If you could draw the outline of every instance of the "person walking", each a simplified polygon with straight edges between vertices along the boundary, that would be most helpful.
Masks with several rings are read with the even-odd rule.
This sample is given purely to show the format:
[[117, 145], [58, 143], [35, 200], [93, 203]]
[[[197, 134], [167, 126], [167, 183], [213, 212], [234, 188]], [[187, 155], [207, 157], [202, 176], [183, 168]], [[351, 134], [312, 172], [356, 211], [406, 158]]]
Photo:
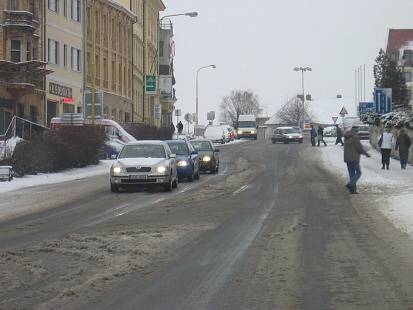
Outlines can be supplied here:
[[343, 132], [341, 128], [337, 125], [336, 126], [336, 136], [337, 136], [335, 145], [336, 145], [340, 143], [343, 147], [344, 145], [344, 143], [342, 139], [343, 137]]
[[312, 123], [311, 125], [311, 129], [310, 133], [311, 143], [314, 148], [316, 146], [316, 142], [317, 132]]
[[391, 152], [393, 147], [395, 144], [395, 138], [393, 134], [391, 133], [391, 129], [390, 127], [386, 127], [378, 143], [381, 149], [382, 161], [382, 170], [386, 169], [389, 170]]
[[182, 122], [180, 120], [178, 124], [177, 125], [179, 135], [180, 134], [182, 134], [184, 127]]
[[399, 151], [400, 162], [402, 171], [403, 170], [405, 170], [407, 166], [407, 162], [409, 157], [409, 149], [411, 145], [412, 144], [411, 139], [406, 132], [404, 128], [401, 128], [399, 134], [396, 141], [396, 145], [395, 149]]
[[317, 146], [319, 147], [321, 142], [323, 142], [325, 146], [327, 146], [326, 142], [324, 140], [324, 128], [320, 125], [319, 125], [317, 133], [318, 133], [318, 144]]
[[370, 157], [369, 153], [367, 153], [363, 147], [357, 134], [356, 128], [354, 127], [345, 134], [344, 150], [344, 161], [347, 165], [349, 176], [349, 183], [346, 184], [346, 186], [349, 190], [351, 194], [358, 194], [357, 189], [357, 182], [360, 178], [362, 174], [360, 166], [360, 157], [363, 153], [366, 157]]

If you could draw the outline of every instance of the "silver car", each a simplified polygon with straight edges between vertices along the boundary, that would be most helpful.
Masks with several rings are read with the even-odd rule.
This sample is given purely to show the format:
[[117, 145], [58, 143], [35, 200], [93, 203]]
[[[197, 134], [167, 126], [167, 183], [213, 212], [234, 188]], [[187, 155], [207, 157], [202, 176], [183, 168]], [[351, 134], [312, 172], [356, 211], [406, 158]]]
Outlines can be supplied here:
[[158, 186], [163, 187], [166, 191], [170, 191], [178, 186], [176, 155], [172, 153], [169, 147], [165, 142], [159, 141], [138, 141], [132, 142], [125, 145], [120, 152], [116, 161], [112, 166], [110, 170], [110, 186], [112, 192], [118, 192], [121, 187], [141, 186], [145, 187], [152, 186]]

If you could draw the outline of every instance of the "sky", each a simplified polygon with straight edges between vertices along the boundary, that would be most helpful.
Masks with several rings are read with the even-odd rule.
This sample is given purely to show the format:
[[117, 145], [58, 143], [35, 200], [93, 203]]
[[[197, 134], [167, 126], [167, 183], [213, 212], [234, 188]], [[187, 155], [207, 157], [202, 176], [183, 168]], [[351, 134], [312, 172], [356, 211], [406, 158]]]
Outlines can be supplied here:
[[247, 89], [254, 91], [259, 97], [265, 113], [273, 115], [287, 99], [301, 92], [301, 74], [293, 71], [293, 67], [310, 67], [314, 70], [305, 74], [306, 92], [311, 94], [314, 99], [323, 100], [335, 98], [338, 93], [348, 100], [344, 104], [355, 104], [355, 69], [365, 64], [367, 80], [366, 87], [367, 99], [371, 99], [374, 85], [373, 70], [374, 61], [380, 48], [385, 48], [389, 28], [413, 28], [413, 0], [229, 0], [163, 0], [167, 8], [160, 16], [178, 13], [196, 11], [200, 14], [197, 18], [181, 17], [173, 18], [176, 48], [175, 67], [177, 99], [176, 108], [181, 109], [183, 113], [195, 113], [196, 70], [205, 65], [215, 64], [218, 68], [202, 70], [199, 77], [199, 97], [200, 123], [206, 123], [206, 115], [208, 111], [215, 111], [219, 115], [219, 105], [223, 96], [230, 94], [232, 90]]

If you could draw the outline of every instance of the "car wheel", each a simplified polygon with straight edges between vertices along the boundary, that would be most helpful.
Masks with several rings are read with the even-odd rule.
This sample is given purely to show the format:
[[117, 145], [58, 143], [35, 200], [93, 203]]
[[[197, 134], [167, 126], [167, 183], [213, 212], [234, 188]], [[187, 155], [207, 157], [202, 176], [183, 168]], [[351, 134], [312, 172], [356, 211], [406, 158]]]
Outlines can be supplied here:
[[193, 182], [195, 178], [195, 171], [193, 168], [193, 171], [191, 175], [191, 176], [188, 177], [188, 180], [191, 182]]
[[167, 192], [171, 192], [173, 188], [173, 183], [172, 178], [170, 178], [168, 184], [167, 182], [164, 186], [164, 190]]
[[303, 142], [303, 140], [300, 140], [299, 143], [302, 144]]
[[289, 142], [288, 141], [284, 141], [284, 144], [289, 144]]
[[113, 184], [111, 183], [110, 187], [111, 191], [111, 192], [115, 193], [119, 193], [119, 185]]

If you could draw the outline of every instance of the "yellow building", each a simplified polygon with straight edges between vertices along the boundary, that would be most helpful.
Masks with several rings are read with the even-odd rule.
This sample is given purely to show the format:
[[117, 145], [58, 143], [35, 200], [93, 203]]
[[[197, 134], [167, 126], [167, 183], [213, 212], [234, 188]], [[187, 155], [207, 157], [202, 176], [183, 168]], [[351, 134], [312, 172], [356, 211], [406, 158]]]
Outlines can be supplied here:
[[48, 69], [55, 71], [47, 77], [46, 86], [47, 95], [46, 110], [48, 125], [52, 117], [57, 116], [62, 116], [63, 113], [81, 113], [83, 104], [83, 73], [84, 69], [83, 60], [83, 10], [82, 5], [83, 1], [79, 0], [48, 0], [46, 7], [46, 38], [45, 45], [47, 52]]
[[44, 32], [42, 26], [44, 22], [44, 0], [0, 0], [0, 134], [5, 132], [11, 119], [15, 115], [24, 118], [36, 123], [44, 124], [44, 120], [45, 76], [50, 72], [45, 68], [43, 44]]
[[[96, 90], [103, 93], [103, 116], [119, 122], [131, 122], [134, 113], [133, 90], [133, 46], [132, 42], [133, 26], [137, 19], [135, 15], [128, 8], [117, 2], [110, 0], [88, 0], [86, 10], [86, 29], [85, 33], [87, 40], [86, 56], [87, 68], [87, 88], [91, 91], [92, 85], [93, 61], [96, 66]], [[92, 22], [95, 22], [96, 36], [94, 41], [92, 36]], [[93, 56], [93, 43], [95, 42], [96, 53]]]
[[116, 0], [120, 3], [129, 8], [137, 17], [137, 22], [133, 27], [133, 78], [134, 90], [133, 97], [134, 105], [133, 122], [144, 122], [148, 124], [159, 126], [161, 125], [159, 113], [155, 114], [155, 109], [158, 113], [160, 110], [160, 104], [159, 93], [155, 95], [146, 95], [144, 85], [144, 75], [156, 75], [159, 86], [159, 68], [158, 57], [159, 13], [165, 9], [165, 6], [161, 0]]

